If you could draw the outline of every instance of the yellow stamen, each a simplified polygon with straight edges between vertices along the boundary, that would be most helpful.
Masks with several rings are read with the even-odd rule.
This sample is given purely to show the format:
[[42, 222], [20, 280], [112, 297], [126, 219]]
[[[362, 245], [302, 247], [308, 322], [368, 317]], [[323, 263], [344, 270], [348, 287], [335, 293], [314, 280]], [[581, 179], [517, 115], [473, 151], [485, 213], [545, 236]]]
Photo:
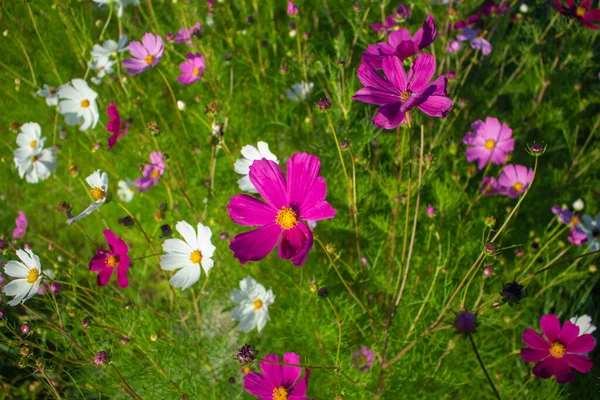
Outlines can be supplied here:
[[410, 96], [411, 93], [407, 91], [403, 91], [405, 92], [402, 92], [400, 96], [402, 101], [407, 101], [407, 100]]
[[31, 162], [35, 162], [39, 159], [38, 158], [37, 156], [32, 156], [31, 160], [33, 161]]
[[192, 263], [197, 264], [199, 264], [200, 263], [202, 259], [202, 255], [200, 251], [196, 250], [194, 250], [190, 255], [190, 259]]
[[82, 108], [88, 108], [90, 106], [90, 102], [86, 99], [84, 100], [82, 100], [80, 104]]
[[522, 190], [524, 185], [520, 182], [516, 182], [513, 186], [513, 187], [516, 191], [520, 191]]
[[487, 150], [491, 150], [494, 149], [495, 145], [496, 144], [494, 140], [490, 139], [488, 139], [485, 143], [485, 147]]
[[566, 350], [566, 346], [559, 342], [554, 342], [551, 347], [550, 349], [550, 353], [553, 357], [557, 358], [561, 358], [564, 354]]
[[242, 372], [245, 374], [247, 374], [251, 372], [251, 368], [247, 366], [246, 366], [242, 368]]
[[583, 17], [585, 15], [586, 11], [587, 10], [582, 7], [578, 7], [576, 10], [576, 15], [579, 17]]
[[192, 74], [194, 76], [198, 76], [199, 74], [199, 68], [197, 67], [193, 69]]
[[52, 87], [53, 88], [49, 88], [49, 92], [52, 94], [56, 94], [56, 89]]
[[272, 393], [273, 400], [287, 400], [288, 398], [288, 393], [286, 389], [283, 387], [281, 386], [273, 390], [273, 395]]
[[298, 223], [297, 215], [293, 209], [289, 207], [283, 207], [278, 213], [275, 222], [280, 225], [284, 229], [289, 229], [294, 227]]
[[576, 216], [574, 216], [576, 215], [572, 216], [571, 220], [571, 224], [576, 225], [580, 223], [580, 219]]
[[120, 257], [117, 255], [112, 255], [114, 256], [109, 256], [106, 261], [106, 265], [110, 267], [114, 267], [118, 265], [120, 260]]
[[38, 280], [39, 276], [39, 271], [36, 269], [31, 269], [29, 271], [27, 279], [27, 283], [32, 284], [36, 282]]
[[263, 304], [261, 300], [258, 299], [253, 302], [253, 304], [255, 309], [257, 310], [261, 308]]
[[33, 140], [32, 142], [31, 140], [30, 146], [31, 148], [35, 148], [37, 144], [37, 141]]
[[154, 59], [152, 55], [147, 55], [145, 58], [146, 65], [147, 64], [149, 65], [152, 64]]
[[154, 170], [153, 171], [150, 176], [154, 179], [158, 177], [160, 173], [160, 171], [156, 169]]
[[106, 192], [101, 189], [97, 187], [95, 187], [90, 190], [90, 192], [92, 197], [96, 200], [102, 200], [105, 198], [106, 194]]

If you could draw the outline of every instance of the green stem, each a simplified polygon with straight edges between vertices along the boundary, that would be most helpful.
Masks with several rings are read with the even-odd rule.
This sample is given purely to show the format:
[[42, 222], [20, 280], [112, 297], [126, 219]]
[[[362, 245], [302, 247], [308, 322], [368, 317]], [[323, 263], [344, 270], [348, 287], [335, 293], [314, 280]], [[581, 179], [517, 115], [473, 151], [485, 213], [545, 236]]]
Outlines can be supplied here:
[[481, 359], [474, 341], [471, 334], [468, 335], [470, 342], [471, 342], [474, 353], [478, 361], [480, 366], [484, 373], [497, 399], [501, 400], [500, 394], [499, 393], [495, 386], [484, 365]]

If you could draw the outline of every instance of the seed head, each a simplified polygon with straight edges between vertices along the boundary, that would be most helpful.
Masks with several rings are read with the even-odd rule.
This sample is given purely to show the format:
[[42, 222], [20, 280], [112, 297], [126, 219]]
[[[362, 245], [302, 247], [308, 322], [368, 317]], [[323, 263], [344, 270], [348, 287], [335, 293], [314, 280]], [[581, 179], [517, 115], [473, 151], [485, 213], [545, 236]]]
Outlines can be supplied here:
[[246, 364], [251, 362], [255, 360], [258, 354], [258, 352], [256, 348], [252, 345], [245, 344], [245, 345], [238, 349], [237, 358], [241, 364]]
[[523, 285], [519, 284], [517, 281], [513, 281], [504, 285], [502, 292], [500, 294], [504, 303], [508, 303], [512, 308], [516, 304], [518, 304], [521, 300], [527, 296], [526, 290]]

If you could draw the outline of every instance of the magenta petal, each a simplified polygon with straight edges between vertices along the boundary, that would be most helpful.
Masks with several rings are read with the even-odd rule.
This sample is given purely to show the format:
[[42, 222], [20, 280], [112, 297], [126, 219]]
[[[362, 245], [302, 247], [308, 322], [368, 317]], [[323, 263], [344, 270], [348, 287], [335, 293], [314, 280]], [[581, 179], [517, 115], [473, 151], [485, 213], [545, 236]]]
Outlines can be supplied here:
[[434, 18], [429, 14], [421, 29], [416, 32], [413, 38], [414, 41], [418, 44], [418, 48], [421, 50], [429, 46], [433, 42], [437, 35], [437, 29]]
[[251, 182], [259, 193], [266, 201], [271, 206], [278, 210], [284, 207], [288, 206], [286, 190], [286, 180], [278, 164], [272, 161], [264, 159], [254, 161], [250, 167], [249, 178]]
[[[302, 371], [302, 367], [283, 366], [283, 385], [286, 387], [291, 387], [300, 377]], [[283, 358], [283, 362], [289, 364], [300, 364], [300, 356], [292, 352], [285, 353]]]
[[545, 336], [548, 341], [552, 343], [558, 340], [560, 333], [561, 328], [559, 319], [553, 314], [547, 314], [540, 319], [540, 323], [541, 329]]
[[393, 56], [383, 58], [382, 65], [383, 71], [385, 75], [389, 82], [397, 88], [399, 94], [400, 93], [406, 90], [408, 84], [408, 80], [401, 60], [397, 57]]
[[366, 87], [370, 87], [386, 92], [392, 92], [395, 90], [393, 86], [377, 73], [377, 72], [372, 66], [367, 63], [363, 62], [359, 67], [357, 73], [360, 82]]
[[[283, 380], [283, 366], [279, 364], [275, 364], [264, 362], [260, 362], [260, 367], [262, 371], [265, 378], [272, 388], [276, 388], [282, 386]], [[276, 355], [271, 354], [264, 356], [264, 360], [278, 362], [280, 362], [279, 358]]]
[[104, 268], [99, 271], [97, 278], [97, 282], [98, 286], [105, 286], [109, 282], [113, 272], [114, 268], [115, 267], [105, 266]]
[[407, 40], [401, 42], [396, 48], [396, 54], [399, 58], [403, 60], [409, 57], [411, 57], [419, 53], [419, 49], [417, 43], [411, 40]]
[[596, 342], [594, 338], [591, 334], [585, 334], [578, 337], [573, 341], [567, 345], [566, 351], [569, 353], [586, 353], [590, 352], [594, 349]]
[[143, 60], [146, 56], [148, 54], [146, 50], [143, 45], [139, 42], [135, 41], [133, 41], [129, 44], [128, 49], [131, 55], [135, 58]]
[[243, 383], [245, 389], [251, 394], [258, 396], [262, 396], [266, 397], [271, 396], [274, 389], [274, 387], [269, 384], [263, 375], [259, 374], [256, 372], [251, 372], [244, 376]]
[[391, 103], [396, 103], [400, 101], [400, 96], [396, 94], [392, 93], [388, 91], [384, 91], [370, 87], [360, 88], [352, 97], [352, 100], [359, 101], [369, 104], [379, 105], [383, 105]]
[[412, 37], [410, 33], [407, 29], [398, 29], [400, 30], [396, 30], [389, 34], [388, 39], [388, 44], [394, 48], [395, 48], [403, 41], [413, 41]]
[[99, 271], [103, 269], [105, 267], [106, 263], [106, 255], [102, 254], [102, 255], [97, 254], [91, 258], [89, 267], [90, 271]]
[[103, 235], [105, 236], [106, 241], [109, 246], [110, 250], [114, 253], [115, 251], [115, 247], [118, 241], [116, 236], [114, 232], [108, 229], [107, 229], [103, 231]]
[[280, 241], [278, 253], [280, 258], [285, 259], [290, 259], [298, 254], [305, 246], [308, 239], [304, 231], [300, 227], [300, 225], [306, 226], [301, 222], [296, 224], [293, 228], [284, 230]]
[[[579, 327], [567, 320], [563, 326], [562, 326], [559, 337], [559, 341], [569, 348], [570, 344], [578, 338], [579, 334]], [[583, 351], [586, 352], [588, 351]]]
[[552, 344], [547, 341], [537, 332], [532, 329], [528, 329], [523, 332], [522, 338], [524, 343], [531, 348], [537, 350], [543, 350], [548, 352]]
[[127, 274], [127, 270], [128, 268], [120, 264], [117, 268], [117, 284], [122, 288], [127, 288], [129, 284], [129, 282]]
[[562, 384], [575, 381], [575, 377], [573, 372], [569, 366], [567, 362], [564, 358], [555, 359], [554, 368], [555, 368], [554, 372], [557, 383]]
[[243, 233], [236, 236], [232, 239], [229, 247], [234, 253], [234, 257], [244, 264], [249, 261], [257, 261], [262, 259], [268, 255], [275, 247], [281, 235], [281, 227], [274, 223], [264, 226], [258, 229]]
[[589, 373], [593, 366], [593, 363], [590, 357], [572, 354], [564, 354], [563, 358], [569, 366], [573, 368], [582, 373]]
[[320, 220], [334, 218], [336, 214], [336, 210], [326, 201], [323, 201], [301, 214], [301, 219], [308, 221], [318, 221]]
[[267, 204], [256, 199], [248, 195], [242, 194], [232, 197], [227, 207], [230, 217], [236, 223], [245, 226], [262, 226], [274, 222], [276, 218], [278, 209], [276, 210]]
[[435, 57], [425, 53], [418, 56], [418, 57], [413, 63], [410, 70], [408, 78], [408, 89], [414, 92], [421, 92], [428, 85], [435, 72], [436, 66]]
[[392, 129], [396, 128], [399, 124], [405, 123], [405, 118], [406, 114], [400, 110], [402, 105], [401, 103], [393, 103], [378, 107], [377, 114], [373, 120], [373, 123], [377, 126], [381, 128], [388, 129]]
[[305, 368], [305, 376], [299, 381], [296, 384], [289, 392], [289, 400], [305, 400], [306, 391], [307, 391], [308, 382], [310, 375], [310, 369]]
[[542, 379], [547, 379], [555, 374], [556, 365], [558, 359], [553, 357], [548, 357], [539, 364], [534, 367], [532, 371], [536, 376]]
[[307, 226], [302, 223], [300, 223], [297, 225], [300, 230], [302, 230], [307, 239], [303, 248], [293, 257], [289, 260], [296, 266], [302, 266], [306, 261], [308, 257], [309, 252], [313, 245], [314, 239], [312, 232]]
[[301, 209], [305, 199], [312, 189], [316, 179], [318, 178], [321, 167], [321, 163], [317, 156], [312, 155], [305, 153], [296, 153], [287, 161], [287, 203], [291, 206], [297, 209]]
[[446, 97], [438, 96], [429, 96], [425, 101], [418, 106], [419, 109], [428, 115], [435, 117], [446, 117], [451, 110], [453, 106], [453, 102], [450, 98]]
[[539, 362], [543, 360], [550, 355], [548, 351], [529, 349], [531, 348], [522, 348], [520, 354], [522, 359], [526, 362], [534, 363]]

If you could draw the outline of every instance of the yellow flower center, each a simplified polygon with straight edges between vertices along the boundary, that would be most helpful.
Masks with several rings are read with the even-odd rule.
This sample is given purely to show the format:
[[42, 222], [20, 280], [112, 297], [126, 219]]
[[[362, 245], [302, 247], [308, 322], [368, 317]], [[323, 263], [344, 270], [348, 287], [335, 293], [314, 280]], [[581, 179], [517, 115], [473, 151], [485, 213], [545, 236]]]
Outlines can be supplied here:
[[106, 261], [106, 265], [110, 267], [114, 267], [118, 265], [120, 260], [120, 257], [117, 255], [111, 255], [113, 256], [109, 256]]
[[572, 216], [571, 220], [571, 224], [576, 225], [580, 223], [580, 219], [576, 216], [574, 216], [576, 215]]
[[199, 74], [199, 67], [198, 69], [197, 67], [193, 69], [192, 74], [194, 76], [198, 76]]
[[487, 150], [491, 150], [494, 149], [496, 143], [495, 142], [493, 139], [488, 139], [485, 143], [485, 147]]
[[521, 191], [523, 188], [523, 184], [520, 182], [516, 182], [513, 186], [513, 188], [517, 191]]
[[37, 141], [33, 140], [32, 142], [31, 140], [30, 146], [31, 148], [35, 148], [37, 144]]
[[154, 59], [152, 55], [147, 55], [145, 58], [146, 65], [147, 64], [149, 65], [152, 64]]
[[242, 372], [245, 374], [247, 374], [251, 372], [251, 368], [248, 366], [246, 366], [242, 368]]
[[551, 347], [550, 349], [550, 353], [553, 357], [557, 358], [561, 358], [564, 354], [566, 350], [566, 346], [559, 342], [554, 342]]
[[34, 162], [38, 160], [38, 157], [36, 156], [32, 156], [31, 161]]
[[197, 264], [199, 264], [200, 263], [202, 259], [202, 255], [200, 251], [196, 250], [194, 250], [190, 255], [190, 259], [192, 263]]
[[29, 284], [33, 284], [34, 283], [38, 280], [39, 276], [39, 271], [36, 269], [31, 269], [28, 274], [27, 281]]
[[284, 387], [280, 386], [273, 390], [273, 395], [272, 393], [273, 400], [287, 400], [288, 398], [288, 393], [286, 389]]
[[256, 310], [261, 309], [263, 304], [261, 300], [258, 299], [253, 302], [254, 307]]
[[585, 15], [586, 11], [583, 7], [578, 7], [576, 10], [576, 15], [579, 17], [583, 17]]
[[49, 88], [50, 95], [51, 94], [56, 94], [56, 89], [52, 87], [53, 88]]
[[97, 187], [95, 187], [90, 190], [90, 192], [92, 197], [96, 200], [102, 200], [105, 198], [106, 194], [106, 192], [101, 189]]
[[158, 177], [160, 173], [160, 171], [156, 169], [154, 170], [153, 171], [150, 176], [154, 179]]
[[409, 91], [405, 91], [403, 92], [402, 92], [400, 96], [402, 101], [408, 101], [406, 100], [410, 97], [410, 93]]
[[82, 108], [88, 108], [90, 106], [90, 102], [86, 99], [84, 100], [82, 100], [80, 104]]
[[278, 213], [275, 222], [280, 225], [284, 229], [289, 229], [294, 227], [298, 223], [297, 215], [293, 209], [289, 207], [283, 207]]

